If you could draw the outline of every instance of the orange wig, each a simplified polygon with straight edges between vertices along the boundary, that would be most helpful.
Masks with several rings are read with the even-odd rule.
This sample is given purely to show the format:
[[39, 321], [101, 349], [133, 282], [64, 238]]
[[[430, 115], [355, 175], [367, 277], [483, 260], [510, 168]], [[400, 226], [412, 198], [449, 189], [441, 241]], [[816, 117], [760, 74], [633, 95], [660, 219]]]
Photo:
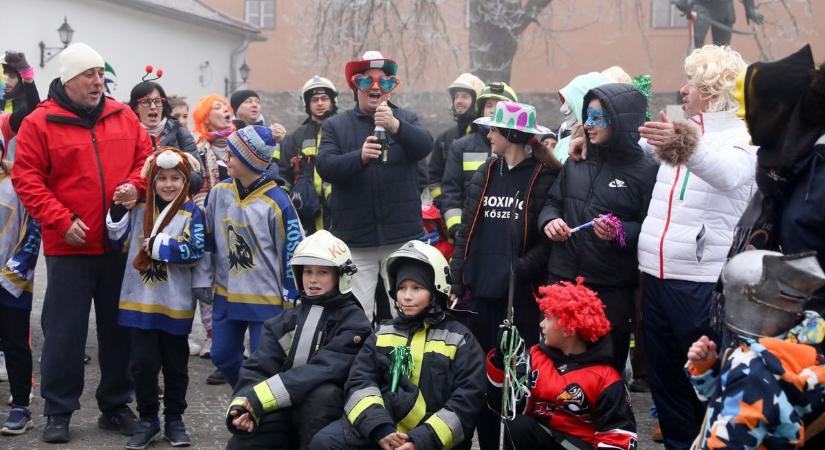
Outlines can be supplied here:
[[198, 135], [198, 143], [208, 139], [209, 133], [209, 129], [207, 123], [209, 115], [212, 110], [212, 106], [216, 101], [222, 103], [228, 108], [230, 112], [234, 112], [230, 104], [224, 97], [217, 94], [210, 94], [200, 99], [192, 111], [192, 118], [195, 130]]
[[557, 327], [568, 334], [576, 334], [586, 341], [594, 342], [609, 332], [611, 326], [604, 312], [604, 305], [594, 291], [584, 286], [582, 277], [576, 277], [576, 284], [566, 281], [550, 285], [539, 287], [539, 296], [536, 300], [545, 317], [554, 317], [557, 321]]

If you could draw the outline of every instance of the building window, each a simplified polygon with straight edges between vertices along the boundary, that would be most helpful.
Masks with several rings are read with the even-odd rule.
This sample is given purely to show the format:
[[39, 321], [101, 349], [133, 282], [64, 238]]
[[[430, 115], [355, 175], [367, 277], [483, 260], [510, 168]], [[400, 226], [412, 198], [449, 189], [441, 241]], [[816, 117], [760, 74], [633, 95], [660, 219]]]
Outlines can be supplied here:
[[652, 0], [652, 28], [683, 28], [688, 26], [687, 18], [672, 4], [671, 0]]
[[245, 22], [263, 29], [275, 29], [275, 0], [246, 0], [245, 5]]

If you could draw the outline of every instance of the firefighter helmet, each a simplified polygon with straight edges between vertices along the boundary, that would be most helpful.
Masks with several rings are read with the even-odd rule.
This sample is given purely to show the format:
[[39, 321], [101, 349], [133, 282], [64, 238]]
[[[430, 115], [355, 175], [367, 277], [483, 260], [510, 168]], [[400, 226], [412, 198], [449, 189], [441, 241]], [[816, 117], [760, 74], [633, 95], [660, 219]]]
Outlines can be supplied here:
[[336, 268], [339, 279], [339, 285], [338, 289], [341, 294], [351, 293], [351, 285], [352, 275], [358, 270], [353, 262], [350, 250], [344, 242], [325, 230], [320, 230], [305, 238], [298, 246], [289, 262], [299, 290], [303, 290], [302, 277], [302, 269], [304, 265], [332, 266]]
[[411, 259], [425, 263], [433, 270], [434, 280], [434, 286], [436, 290], [435, 297], [443, 297], [441, 306], [445, 308], [451, 292], [448, 262], [440, 251], [434, 247], [417, 240], [410, 240], [397, 250], [388, 256], [382, 265], [382, 277], [385, 282], [385, 287], [391, 298], [395, 298], [395, 288], [397, 284], [396, 276], [401, 259]]
[[316, 75], [306, 81], [301, 90], [301, 99], [304, 107], [309, 115], [309, 100], [312, 95], [316, 94], [318, 89], [323, 90], [332, 99], [333, 109], [337, 107], [337, 98], [338, 92], [333, 83], [329, 79]]
[[478, 116], [482, 116], [483, 112], [484, 104], [488, 99], [494, 99], [514, 102], [518, 102], [518, 97], [515, 91], [505, 82], [490, 82], [484, 86], [476, 100], [476, 112]]

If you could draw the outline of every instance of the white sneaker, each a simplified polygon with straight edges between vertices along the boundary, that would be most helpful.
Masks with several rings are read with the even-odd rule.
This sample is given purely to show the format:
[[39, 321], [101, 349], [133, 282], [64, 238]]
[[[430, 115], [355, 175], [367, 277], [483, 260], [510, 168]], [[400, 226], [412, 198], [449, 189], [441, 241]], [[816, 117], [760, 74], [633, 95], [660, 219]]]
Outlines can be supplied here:
[[8, 374], [6, 369], [5, 358], [4, 353], [0, 352], [0, 382], [3, 382], [8, 381]]
[[206, 338], [200, 349], [199, 356], [203, 358], [209, 358], [212, 344], [212, 339], [210, 338]]
[[189, 351], [189, 355], [191, 356], [195, 356], [200, 354], [201, 350], [201, 346], [197, 343], [190, 337], [188, 340]]

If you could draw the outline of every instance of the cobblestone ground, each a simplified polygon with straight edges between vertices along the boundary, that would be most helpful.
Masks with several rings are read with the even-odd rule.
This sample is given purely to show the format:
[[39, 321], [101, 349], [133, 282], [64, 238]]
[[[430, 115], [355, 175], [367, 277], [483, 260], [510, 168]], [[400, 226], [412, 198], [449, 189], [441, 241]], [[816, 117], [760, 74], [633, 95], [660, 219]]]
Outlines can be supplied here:
[[[35, 427], [22, 436], [0, 436], [0, 449], [79, 449], [104, 449], [125, 448], [126, 437], [96, 428], [99, 414], [94, 396], [94, 391], [99, 380], [99, 369], [97, 363], [97, 346], [94, 317], [90, 317], [88, 342], [86, 349], [92, 360], [86, 367], [86, 386], [81, 399], [82, 408], [73, 415], [70, 427], [72, 441], [68, 444], [48, 445], [39, 440], [45, 419], [42, 415], [43, 402], [39, 395], [39, 389], [35, 388], [35, 398], [31, 405]], [[188, 407], [184, 419], [189, 429], [194, 449], [223, 449], [229, 436], [223, 418], [230, 394], [228, 386], [211, 386], [206, 384], [206, 377], [214, 370], [209, 360], [191, 356], [189, 363], [190, 382], [187, 397]], [[42, 256], [38, 264], [35, 288], [35, 302], [31, 321], [34, 341], [35, 375], [39, 379], [39, 365], [37, 361], [43, 338], [40, 322], [40, 313], [46, 284], [44, 260]], [[649, 394], [631, 394], [639, 429], [640, 439], [638, 449], [643, 450], [658, 450], [664, 447], [649, 440], [649, 431], [654, 424], [648, 413], [651, 401]], [[0, 408], [3, 421], [8, 411], [5, 401], [9, 396], [9, 383], [0, 383], [0, 397], [4, 402]], [[173, 448], [164, 441], [156, 441], [150, 449]], [[198, 343], [202, 340], [203, 332], [196, 322], [195, 332], [198, 336]]]

